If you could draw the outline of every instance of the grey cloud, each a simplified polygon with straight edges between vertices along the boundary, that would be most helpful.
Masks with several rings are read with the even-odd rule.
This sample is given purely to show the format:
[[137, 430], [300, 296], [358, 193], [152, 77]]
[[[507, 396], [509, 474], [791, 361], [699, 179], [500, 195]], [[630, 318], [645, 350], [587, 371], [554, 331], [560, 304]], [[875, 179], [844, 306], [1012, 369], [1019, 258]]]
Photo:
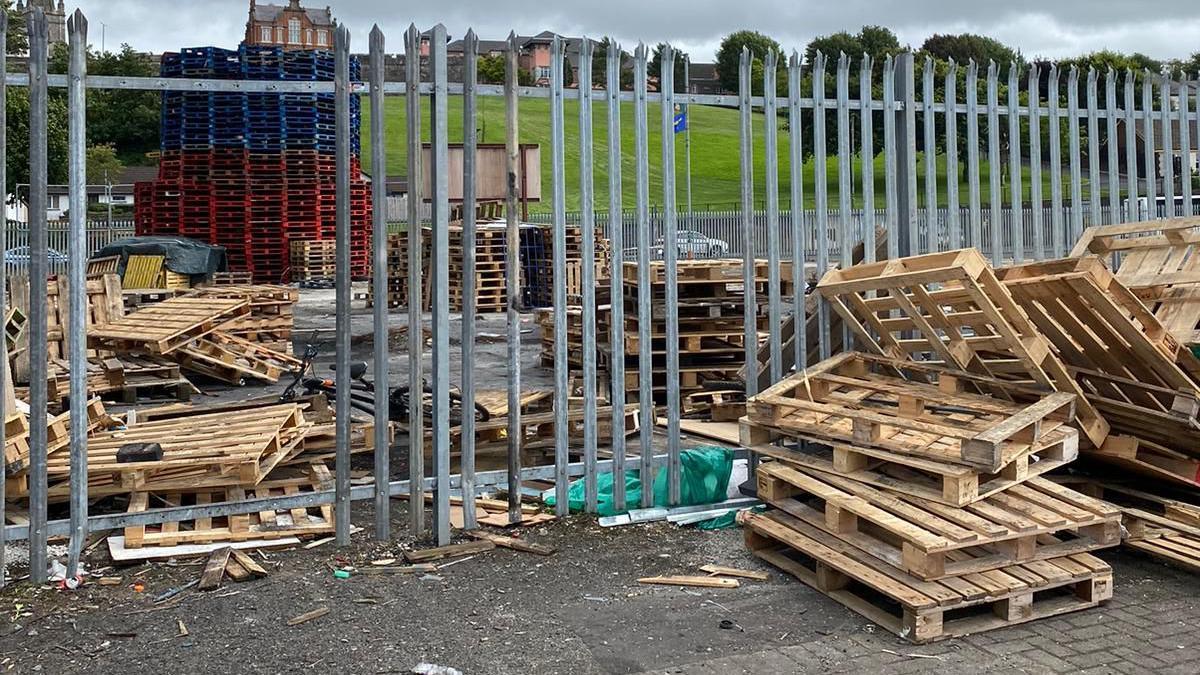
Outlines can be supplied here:
[[[690, 52], [695, 60], [710, 59], [724, 34], [744, 27], [770, 34], [788, 49], [801, 49], [812, 37], [844, 29], [853, 31], [867, 23], [891, 27], [905, 43], [918, 45], [931, 33], [970, 31], [990, 35], [1019, 48], [1027, 56], [1059, 57], [1107, 48], [1143, 52], [1158, 58], [1182, 58], [1200, 49], [1200, 19], [1195, 0], [908, 0], [836, 0], [591, 0], [587, 2], [516, 0], [444, 0], [440, 2], [402, 2], [371, 0], [308, 0], [313, 5], [332, 4], [336, 16], [352, 28], [355, 48], [364, 50], [371, 25], [377, 22], [390, 37], [388, 51], [399, 51], [402, 32], [410, 22], [425, 28], [442, 21], [452, 36], [459, 36], [472, 26], [483, 37], [502, 37], [512, 30], [527, 34], [547, 29], [569, 34], [610, 35], [627, 45], [669, 41]], [[91, 21], [93, 43], [100, 43], [101, 22], [105, 23], [109, 48], [126, 41], [141, 50], [159, 51], [206, 44], [235, 45], [243, 35], [248, 0], [81, 0], [79, 4]]]

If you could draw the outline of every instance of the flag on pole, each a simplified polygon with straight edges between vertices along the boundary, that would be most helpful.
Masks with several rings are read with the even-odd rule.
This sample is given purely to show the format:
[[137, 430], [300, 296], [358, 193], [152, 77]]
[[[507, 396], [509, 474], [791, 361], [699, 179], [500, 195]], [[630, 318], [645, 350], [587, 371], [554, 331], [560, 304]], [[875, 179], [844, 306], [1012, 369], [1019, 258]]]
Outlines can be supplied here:
[[676, 103], [674, 111], [674, 134], [682, 133], [687, 130], [687, 113], [681, 110], [681, 106]]

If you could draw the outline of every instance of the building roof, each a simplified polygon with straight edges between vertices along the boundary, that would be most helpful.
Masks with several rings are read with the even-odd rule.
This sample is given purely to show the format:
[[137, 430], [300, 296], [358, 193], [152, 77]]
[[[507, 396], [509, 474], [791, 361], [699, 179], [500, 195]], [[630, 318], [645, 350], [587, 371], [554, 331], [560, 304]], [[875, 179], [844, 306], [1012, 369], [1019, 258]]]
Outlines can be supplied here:
[[[262, 22], [274, 22], [287, 7], [268, 4], [255, 4], [253, 8], [254, 20]], [[335, 26], [330, 7], [322, 9], [302, 8], [310, 22], [318, 26]]]
[[[490, 40], [480, 39], [478, 42], [478, 53], [483, 54], [488, 54], [494, 52], [500, 52], [507, 49], [507, 40]], [[447, 46], [448, 53], [460, 53], [464, 52], [465, 41], [461, 39], [450, 42]]]
[[689, 76], [691, 80], [714, 80], [718, 79], [717, 69], [715, 63], [690, 63]]

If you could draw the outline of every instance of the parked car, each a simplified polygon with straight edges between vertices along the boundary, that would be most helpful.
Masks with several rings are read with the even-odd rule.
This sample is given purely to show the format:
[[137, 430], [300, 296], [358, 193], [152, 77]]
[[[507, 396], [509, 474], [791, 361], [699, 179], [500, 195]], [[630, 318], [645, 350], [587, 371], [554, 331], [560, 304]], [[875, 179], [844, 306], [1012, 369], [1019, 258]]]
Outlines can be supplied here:
[[[679, 230], [677, 236], [677, 242], [678, 256], [683, 259], [696, 258], [716, 258], [723, 257], [728, 254], [729, 246], [727, 242], [707, 236], [700, 232], [692, 230]], [[657, 242], [654, 251], [654, 255], [661, 258], [664, 245], [664, 241], [661, 237]]]
[[[4, 252], [4, 261], [6, 266], [25, 267], [29, 266], [31, 259], [31, 252], [29, 246], [18, 246]], [[47, 248], [47, 260], [50, 265], [60, 264], [64, 265], [70, 260], [68, 256], [54, 249]]]

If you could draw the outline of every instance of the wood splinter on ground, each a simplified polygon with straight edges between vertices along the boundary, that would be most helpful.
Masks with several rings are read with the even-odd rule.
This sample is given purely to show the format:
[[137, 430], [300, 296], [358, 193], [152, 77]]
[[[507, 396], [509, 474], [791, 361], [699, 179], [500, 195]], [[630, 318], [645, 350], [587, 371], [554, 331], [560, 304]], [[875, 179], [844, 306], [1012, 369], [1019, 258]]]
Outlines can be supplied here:
[[494, 549], [497, 545], [490, 541], [477, 540], [463, 543], [416, 551], [404, 551], [404, 557], [410, 563], [419, 563], [481, 553]]
[[226, 575], [235, 582], [240, 582], [255, 578], [262, 578], [268, 575], [267, 571], [244, 552], [230, 547], [225, 547], [212, 552], [202, 571], [197, 587], [200, 591], [217, 589]]
[[489, 541], [498, 546], [518, 551], [547, 556], [555, 553], [556, 549], [552, 546], [534, 543], [519, 539], [482, 530], [471, 530], [463, 533], [478, 540]]
[[703, 565], [700, 570], [712, 576], [717, 576], [736, 577], [764, 581], [769, 579], [768, 573], [715, 565]]
[[638, 583], [647, 584], [717, 588], [740, 588], [740, 582], [736, 579], [721, 578], [706, 576], [660, 576], [639, 578]]
[[321, 607], [291, 618], [287, 622], [287, 626], [296, 626], [328, 614], [330, 610], [326, 607]]

